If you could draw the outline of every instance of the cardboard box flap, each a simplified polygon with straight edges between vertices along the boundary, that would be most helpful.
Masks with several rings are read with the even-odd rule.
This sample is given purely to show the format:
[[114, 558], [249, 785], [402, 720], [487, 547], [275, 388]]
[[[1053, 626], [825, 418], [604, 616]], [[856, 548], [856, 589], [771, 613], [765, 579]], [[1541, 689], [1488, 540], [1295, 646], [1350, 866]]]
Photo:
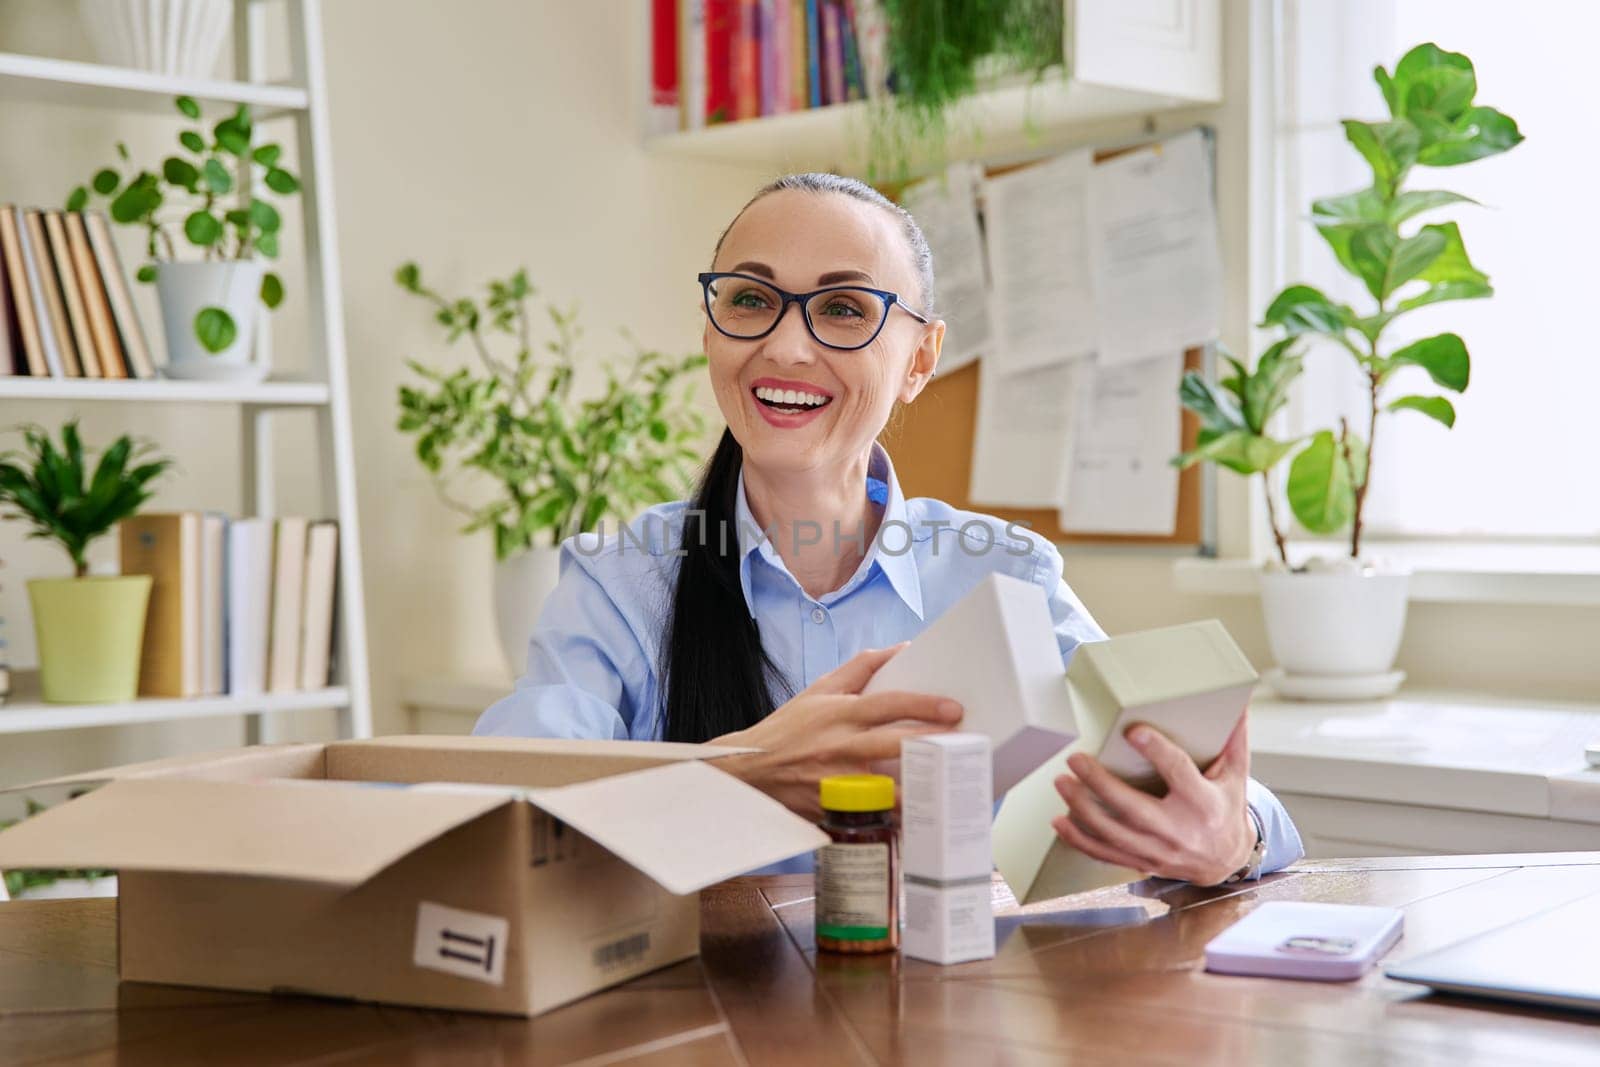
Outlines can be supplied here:
[[367, 740], [338, 742], [327, 745], [327, 777], [339, 779], [417, 783], [451, 781], [534, 788], [557, 787], [680, 761], [716, 759], [742, 750], [708, 745], [655, 742], [462, 736], [401, 735]]
[[820, 830], [763, 793], [701, 761], [689, 761], [556, 788], [527, 790], [529, 801], [588, 836], [675, 894], [688, 894], [725, 879], [823, 846], [830, 840]]
[[405, 789], [310, 781], [227, 782], [163, 779], [131, 779], [111, 782], [95, 792], [39, 814], [0, 834], [0, 869], [100, 867], [135, 870], [218, 873], [298, 880], [342, 886], [357, 885], [417, 848], [452, 829], [517, 799], [508, 792], [415, 792]]
[[71, 786], [95, 787], [111, 781], [134, 778], [174, 777], [243, 780], [251, 778], [321, 778], [324, 772], [323, 742], [304, 742], [189, 753], [45, 779], [18, 786], [4, 787], [0, 795]]
[[1075, 651], [1071, 674], [1077, 678], [1085, 668], [1098, 673], [1116, 702], [1124, 707], [1141, 707], [1199, 693], [1252, 684], [1258, 680], [1257, 673], [1219, 620], [1209, 620], [1120, 636], [1114, 641], [1084, 643]]

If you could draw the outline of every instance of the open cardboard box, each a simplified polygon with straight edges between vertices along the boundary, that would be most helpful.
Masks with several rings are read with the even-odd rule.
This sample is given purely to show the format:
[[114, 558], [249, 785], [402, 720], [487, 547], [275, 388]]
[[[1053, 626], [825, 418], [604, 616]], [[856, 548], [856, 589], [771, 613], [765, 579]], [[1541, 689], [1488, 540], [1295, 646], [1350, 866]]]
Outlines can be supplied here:
[[288, 991], [403, 1004], [532, 1015], [699, 952], [699, 888], [826, 844], [818, 828], [708, 763], [737, 750], [661, 743], [410, 736], [363, 741], [261, 747], [165, 760], [47, 782], [13, 792], [96, 787], [0, 833], [0, 869], [106, 867], [119, 871], [119, 968], [122, 979], [258, 991]]

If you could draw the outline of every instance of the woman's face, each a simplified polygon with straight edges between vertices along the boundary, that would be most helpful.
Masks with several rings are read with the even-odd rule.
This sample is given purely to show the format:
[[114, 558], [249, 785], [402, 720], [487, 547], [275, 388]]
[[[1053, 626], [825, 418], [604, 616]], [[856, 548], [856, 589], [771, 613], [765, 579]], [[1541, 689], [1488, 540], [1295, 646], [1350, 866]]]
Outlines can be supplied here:
[[[716, 400], [748, 463], [768, 472], [812, 471], [860, 459], [886, 423], [894, 402], [911, 402], [933, 374], [945, 328], [941, 320], [925, 326], [902, 308], [892, 308], [878, 336], [866, 347], [851, 351], [832, 349], [817, 342], [807, 330], [798, 306], [791, 306], [768, 336], [745, 341], [723, 335], [707, 319], [703, 339]], [[886, 211], [843, 194], [785, 190], [764, 196], [746, 209], [726, 235], [713, 270], [758, 276], [789, 292], [805, 292], [833, 285], [858, 285], [895, 292], [915, 308], [921, 300], [911, 254], [897, 221]], [[827, 398], [822, 406], [798, 413], [785, 412], [757, 397], [757, 390], [793, 390]]]

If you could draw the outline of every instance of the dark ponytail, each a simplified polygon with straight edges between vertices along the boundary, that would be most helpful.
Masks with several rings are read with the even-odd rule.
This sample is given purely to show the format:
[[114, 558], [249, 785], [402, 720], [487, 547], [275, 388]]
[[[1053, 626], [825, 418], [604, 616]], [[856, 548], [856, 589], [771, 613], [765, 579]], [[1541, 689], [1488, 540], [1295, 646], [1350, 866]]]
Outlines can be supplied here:
[[725, 430], [690, 504], [683, 528], [680, 563], [669, 630], [664, 645], [662, 675], [666, 689], [665, 740], [698, 743], [745, 728], [761, 720], [777, 706], [773, 689], [785, 683], [762, 646], [757, 623], [751, 616], [741, 588], [739, 542], [735, 513], [743, 451], [730, 430]]
[[[663, 642], [660, 675], [664, 689], [665, 740], [702, 743], [761, 721], [792, 690], [762, 646], [758, 627], [745, 600], [739, 580], [740, 561], [735, 511], [743, 454], [737, 439], [726, 428], [690, 505], [681, 542], [682, 552], [668, 629]], [[791, 190], [848, 196], [889, 212], [896, 219], [907, 246], [918, 285], [917, 300], [924, 314], [933, 314], [934, 284], [931, 251], [918, 225], [907, 211], [858, 179], [829, 173], [805, 173], [782, 176], [760, 189], [744, 207], [772, 193]], [[711, 270], [734, 221], [717, 241]]]

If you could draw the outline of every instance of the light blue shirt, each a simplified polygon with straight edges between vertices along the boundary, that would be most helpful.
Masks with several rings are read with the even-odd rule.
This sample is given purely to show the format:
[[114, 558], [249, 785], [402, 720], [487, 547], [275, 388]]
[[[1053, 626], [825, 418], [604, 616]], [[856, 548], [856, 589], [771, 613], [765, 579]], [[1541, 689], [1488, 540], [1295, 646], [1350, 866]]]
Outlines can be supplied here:
[[[1063, 579], [1061, 555], [1051, 543], [1019, 525], [926, 498], [904, 499], [886, 451], [874, 444], [868, 479], [868, 495], [882, 507], [880, 529], [855, 572], [839, 589], [816, 599], [805, 593], [749, 510], [741, 477], [736, 497], [736, 521], [742, 590], [766, 651], [796, 693], [861, 651], [911, 639], [988, 575], [1002, 572], [1043, 588], [1064, 663], [1079, 644], [1106, 636]], [[484, 711], [473, 731], [481, 735], [660, 740], [664, 735], [659, 664], [672, 599], [687, 503], [680, 501], [654, 506], [612, 536], [583, 533], [562, 543], [559, 582], [544, 606], [530, 641], [526, 671], [511, 694]], [[1287, 812], [1269, 790], [1251, 779], [1247, 800], [1262, 829], [1267, 847], [1263, 873], [1281, 868], [1304, 855], [1300, 838]], [[809, 869], [809, 856], [783, 869]], [[833, 538], [837, 532], [817, 529], [818, 538]], [[837, 531], [842, 541], [861, 533]]]

